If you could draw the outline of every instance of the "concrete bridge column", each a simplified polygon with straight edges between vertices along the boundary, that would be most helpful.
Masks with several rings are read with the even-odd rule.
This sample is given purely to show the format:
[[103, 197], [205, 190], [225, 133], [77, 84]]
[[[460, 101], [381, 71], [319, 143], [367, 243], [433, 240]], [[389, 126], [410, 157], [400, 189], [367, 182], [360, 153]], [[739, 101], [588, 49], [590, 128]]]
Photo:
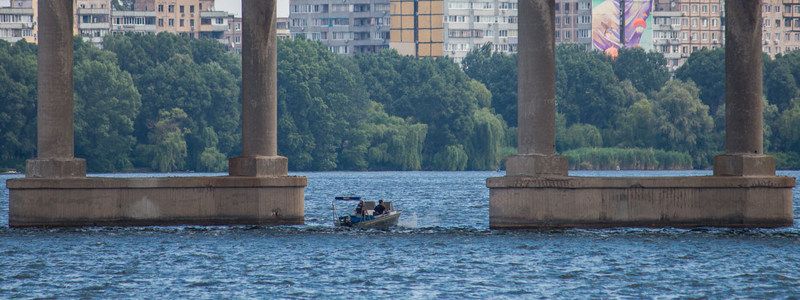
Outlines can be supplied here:
[[715, 158], [714, 175], [719, 176], [775, 176], [775, 158], [764, 155], [763, 142], [763, 93], [762, 78], [763, 74], [762, 55], [762, 30], [761, 25], [762, 1], [726, 0], [726, 136], [725, 143], [726, 153]]
[[37, 119], [37, 157], [26, 162], [26, 178], [57, 178], [84, 177], [86, 173], [85, 160], [74, 158], [74, 132], [73, 61], [73, 1], [43, 1], [38, 4], [39, 25]]
[[229, 172], [231, 176], [248, 176], [252, 177], [273, 176], [284, 176], [288, 174], [288, 159], [277, 155], [277, 96], [276, 15], [276, 0], [242, 0], [243, 21], [242, 42], [242, 135], [243, 149], [240, 157], [232, 158], [229, 162]]
[[555, 0], [527, 0], [518, 2], [519, 21], [518, 60], [518, 154], [509, 158], [506, 164], [507, 175], [542, 176], [566, 176], [568, 167], [567, 160], [555, 154], [555, 100], [556, 96], [555, 83]]

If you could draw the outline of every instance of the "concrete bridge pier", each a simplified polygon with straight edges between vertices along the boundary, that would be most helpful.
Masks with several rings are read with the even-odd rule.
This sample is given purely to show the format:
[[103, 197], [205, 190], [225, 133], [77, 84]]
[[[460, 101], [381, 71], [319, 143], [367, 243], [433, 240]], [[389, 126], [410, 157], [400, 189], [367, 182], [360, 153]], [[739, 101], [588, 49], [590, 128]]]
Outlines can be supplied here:
[[41, 18], [39, 25], [39, 34], [40, 40], [38, 52], [38, 77], [39, 87], [37, 91], [38, 95], [37, 116], [37, 158], [28, 160], [26, 164], [26, 178], [55, 178], [86, 177], [86, 167], [85, 160], [74, 158], [74, 141], [73, 110], [74, 106], [73, 83], [73, 63], [72, 30], [74, 21], [72, 12], [74, 3], [70, 1], [51, 1], [39, 4], [39, 12], [52, 17], [46, 18]]
[[230, 176], [209, 177], [137, 178], [100, 178], [86, 177], [85, 161], [74, 157], [73, 125], [72, 24], [73, 1], [45, 1], [39, 5], [38, 105], [37, 124], [38, 139], [37, 158], [27, 162], [26, 178], [6, 181], [10, 191], [9, 222], [10, 227], [115, 226], [138, 226], [195, 224], [199, 225], [258, 224], [302, 224], [304, 220], [304, 190], [308, 180], [304, 177], [288, 176], [288, 159], [277, 155], [277, 125], [275, 0], [244, 0], [243, 69], [243, 154], [229, 161]]
[[490, 192], [490, 228], [610, 227], [777, 227], [793, 225], [792, 190], [795, 184], [795, 178], [775, 176], [775, 160], [763, 153], [763, 125], [761, 37], [761, 1], [726, 0], [726, 85], [726, 153], [715, 158], [714, 176], [694, 177], [567, 177], [565, 161], [554, 152], [555, 83], [553, 22], [555, 0], [532, 0], [519, 2], [519, 129], [519, 155], [508, 160], [506, 176], [486, 179]]

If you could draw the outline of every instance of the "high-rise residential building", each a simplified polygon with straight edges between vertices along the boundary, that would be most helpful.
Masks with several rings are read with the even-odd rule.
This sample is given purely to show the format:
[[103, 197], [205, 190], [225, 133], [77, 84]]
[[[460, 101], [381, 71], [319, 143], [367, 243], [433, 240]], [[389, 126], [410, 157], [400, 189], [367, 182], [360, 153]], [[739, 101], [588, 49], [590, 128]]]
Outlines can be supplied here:
[[782, 22], [783, 34], [783, 51], [784, 53], [789, 51], [800, 50], [800, 0], [783, 0], [782, 8], [777, 8], [781, 10], [783, 18]]
[[77, 33], [85, 40], [99, 46], [102, 42], [103, 37], [110, 33], [111, 27], [111, 3], [107, 0], [77, 0], [75, 10]]
[[653, 16], [654, 20], [653, 37], [654, 50], [664, 54], [669, 68], [675, 69], [684, 63], [693, 52], [702, 49], [712, 49], [724, 46], [724, 0], [656, 0]]
[[391, 23], [391, 40], [390, 44], [391, 48], [396, 49], [401, 55], [412, 55], [418, 57], [440, 57], [444, 55], [443, 51], [444, 45], [444, 25], [443, 21], [444, 5], [444, 0], [423, 1], [415, 0], [392, 0], [390, 5]]
[[445, 55], [459, 62], [473, 49], [488, 43], [493, 45], [494, 51], [508, 53], [516, 52], [518, 36], [517, 23], [518, 19], [517, 12], [517, 0], [446, 0], [445, 4], [444, 19], [445, 34], [444, 41]]
[[37, 2], [34, 0], [11, 0], [8, 7], [0, 7], [0, 40], [4, 40], [10, 42], [16, 42], [20, 40], [25, 40], [31, 43], [36, 43], [37, 31], [36, 21], [37, 11]]
[[557, 0], [555, 9], [556, 16], [555, 21], [556, 31], [555, 33], [556, 43], [561, 44], [577, 44], [584, 45], [587, 49], [591, 49], [592, 43], [592, 0]]
[[[224, 36], [228, 49], [234, 52], [241, 53], [242, 47], [242, 18], [240, 17], [229, 16], [228, 23], [228, 28]], [[276, 36], [280, 39], [290, 38], [290, 34], [288, 22], [289, 19], [284, 17], [278, 17], [276, 21]]]
[[[401, 54], [421, 56], [449, 56], [459, 63], [470, 51], [491, 42], [494, 51], [508, 53], [516, 52], [518, 36], [517, 0], [441, 0], [441, 13], [438, 9], [438, 1], [431, 1], [430, 11], [426, 1], [414, 0], [392, 0], [392, 23], [391, 46]], [[583, 44], [589, 50], [592, 44], [592, 0], [556, 0], [556, 42], [560, 44], [565, 43]], [[437, 51], [440, 40], [443, 45], [441, 54]], [[438, 14], [443, 20], [440, 31]], [[426, 43], [431, 43], [431, 49], [428, 53]]]
[[389, 47], [389, 41], [390, 29], [389, 0], [353, 0], [340, 2], [324, 0], [290, 0], [289, 29], [293, 37], [299, 37], [319, 41], [328, 47], [332, 52], [340, 54], [373, 53]]

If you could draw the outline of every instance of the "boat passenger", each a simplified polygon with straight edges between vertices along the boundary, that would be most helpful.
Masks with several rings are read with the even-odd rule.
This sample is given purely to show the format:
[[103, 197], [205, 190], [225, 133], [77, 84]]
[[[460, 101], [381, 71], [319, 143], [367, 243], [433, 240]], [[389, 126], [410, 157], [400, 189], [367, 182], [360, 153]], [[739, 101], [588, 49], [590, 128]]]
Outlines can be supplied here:
[[355, 210], [355, 214], [358, 215], [363, 215], [364, 213], [363, 209], [364, 203], [363, 199], [362, 201], [360, 201]]
[[381, 199], [378, 204], [374, 209], [374, 215], [380, 215], [384, 213], [385, 209], [384, 205], [383, 204], [383, 200]]

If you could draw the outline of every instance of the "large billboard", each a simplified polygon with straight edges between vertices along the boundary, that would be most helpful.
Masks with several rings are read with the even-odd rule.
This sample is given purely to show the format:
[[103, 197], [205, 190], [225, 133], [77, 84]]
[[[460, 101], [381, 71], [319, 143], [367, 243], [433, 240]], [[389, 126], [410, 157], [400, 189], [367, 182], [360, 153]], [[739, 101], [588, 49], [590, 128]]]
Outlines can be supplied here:
[[[652, 28], [653, 18], [650, 16], [654, 6], [653, 0], [592, 0], [592, 40], [594, 48], [603, 52], [612, 57], [616, 57], [623, 42], [620, 41], [620, 32], [624, 30], [624, 47], [640, 47], [648, 51], [653, 49], [653, 33]], [[620, 25], [621, 17], [624, 13], [625, 19], [624, 28]]]

